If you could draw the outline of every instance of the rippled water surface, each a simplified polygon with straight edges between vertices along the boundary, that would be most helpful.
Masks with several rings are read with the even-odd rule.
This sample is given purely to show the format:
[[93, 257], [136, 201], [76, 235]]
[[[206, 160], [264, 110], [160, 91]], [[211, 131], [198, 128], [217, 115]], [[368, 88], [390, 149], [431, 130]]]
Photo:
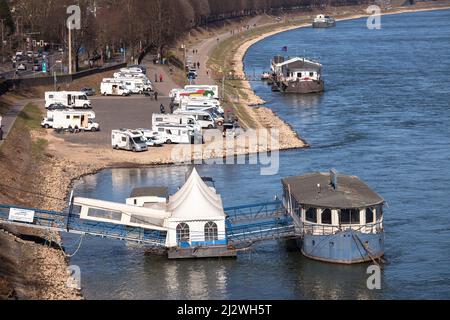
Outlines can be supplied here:
[[[253, 83], [256, 92], [267, 101], [269, 106], [294, 127], [313, 147], [308, 150], [281, 153], [279, 174], [275, 176], [261, 176], [258, 166], [203, 166], [199, 168], [203, 175], [213, 176], [227, 206], [268, 201], [281, 192], [280, 178], [315, 171], [326, 171], [333, 167], [342, 172], [361, 177], [390, 203], [386, 213], [386, 263], [383, 273], [383, 290], [370, 292], [366, 287], [366, 266], [341, 266], [319, 263], [304, 258], [292, 244], [282, 241], [259, 244], [251, 255], [242, 255], [236, 260], [171, 261], [161, 257], [146, 256], [142, 249], [114, 241], [87, 238], [84, 242], [81, 251], [71, 262], [81, 267], [84, 292], [87, 299], [385, 299], [450, 298], [450, 189], [448, 185], [450, 178], [450, 10], [382, 17], [383, 30], [370, 32], [365, 26], [365, 20], [339, 22], [337, 28], [324, 30], [300, 29], [273, 36], [253, 46], [245, 58], [246, 71], [250, 74], [259, 74], [269, 68], [270, 59], [281, 52], [281, 47], [288, 46], [290, 55], [304, 55], [319, 59], [323, 63], [327, 92], [319, 96], [284, 96], [273, 92], [263, 83]], [[83, 179], [76, 184], [77, 195], [123, 202], [134, 187], [169, 185], [173, 192], [183, 183], [186, 167], [163, 167], [142, 169], [108, 170]], [[65, 239], [69, 250], [76, 247], [77, 238], [69, 237]]]

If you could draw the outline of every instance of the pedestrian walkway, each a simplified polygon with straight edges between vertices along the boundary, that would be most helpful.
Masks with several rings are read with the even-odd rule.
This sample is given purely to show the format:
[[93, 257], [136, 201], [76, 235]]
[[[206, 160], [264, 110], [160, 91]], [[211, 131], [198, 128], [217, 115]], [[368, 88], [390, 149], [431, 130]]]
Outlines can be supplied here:
[[36, 101], [34, 100], [26, 99], [28, 100], [23, 100], [14, 105], [9, 109], [7, 113], [2, 116], [2, 120], [1, 123], [3, 131], [3, 139], [4, 140], [0, 141], [0, 146], [1, 146], [8, 136], [12, 129], [17, 118], [27, 104]]

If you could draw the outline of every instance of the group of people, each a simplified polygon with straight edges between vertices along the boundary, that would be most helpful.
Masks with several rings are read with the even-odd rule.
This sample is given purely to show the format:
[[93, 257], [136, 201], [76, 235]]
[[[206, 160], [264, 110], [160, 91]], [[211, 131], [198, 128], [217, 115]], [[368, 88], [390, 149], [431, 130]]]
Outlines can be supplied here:
[[[166, 112], [165, 106], [162, 103], [160, 106], [160, 112], [161, 114], [165, 114]], [[174, 103], [172, 101], [170, 104], [170, 113], [173, 114], [175, 107]]]
[[159, 82], [160, 82], [162, 83], [164, 79], [163, 80], [163, 76], [161, 73], [158, 78], [158, 74], [155, 73], [155, 81], [157, 84], [159, 78]]

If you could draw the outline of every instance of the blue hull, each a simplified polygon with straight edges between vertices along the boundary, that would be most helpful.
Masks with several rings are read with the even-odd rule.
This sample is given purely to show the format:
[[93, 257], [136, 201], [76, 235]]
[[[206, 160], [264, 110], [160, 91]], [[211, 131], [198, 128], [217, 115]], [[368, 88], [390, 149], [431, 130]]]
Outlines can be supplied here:
[[384, 256], [384, 233], [376, 234], [365, 234], [354, 231], [345, 231], [334, 235], [324, 236], [305, 235], [303, 239], [298, 240], [298, 244], [305, 256], [312, 259], [326, 262], [344, 264], [353, 264], [371, 262]]

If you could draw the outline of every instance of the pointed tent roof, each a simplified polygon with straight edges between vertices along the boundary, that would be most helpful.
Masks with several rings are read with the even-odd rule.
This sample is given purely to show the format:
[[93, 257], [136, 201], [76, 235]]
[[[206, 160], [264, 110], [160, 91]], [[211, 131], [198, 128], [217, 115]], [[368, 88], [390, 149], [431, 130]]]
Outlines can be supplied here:
[[169, 210], [172, 214], [172, 218], [181, 219], [189, 219], [193, 220], [197, 219], [214, 218], [225, 218], [226, 216], [224, 211], [221, 197], [211, 188], [206, 184], [195, 169], [194, 169], [186, 183], [176, 194], [170, 197], [169, 204]]

